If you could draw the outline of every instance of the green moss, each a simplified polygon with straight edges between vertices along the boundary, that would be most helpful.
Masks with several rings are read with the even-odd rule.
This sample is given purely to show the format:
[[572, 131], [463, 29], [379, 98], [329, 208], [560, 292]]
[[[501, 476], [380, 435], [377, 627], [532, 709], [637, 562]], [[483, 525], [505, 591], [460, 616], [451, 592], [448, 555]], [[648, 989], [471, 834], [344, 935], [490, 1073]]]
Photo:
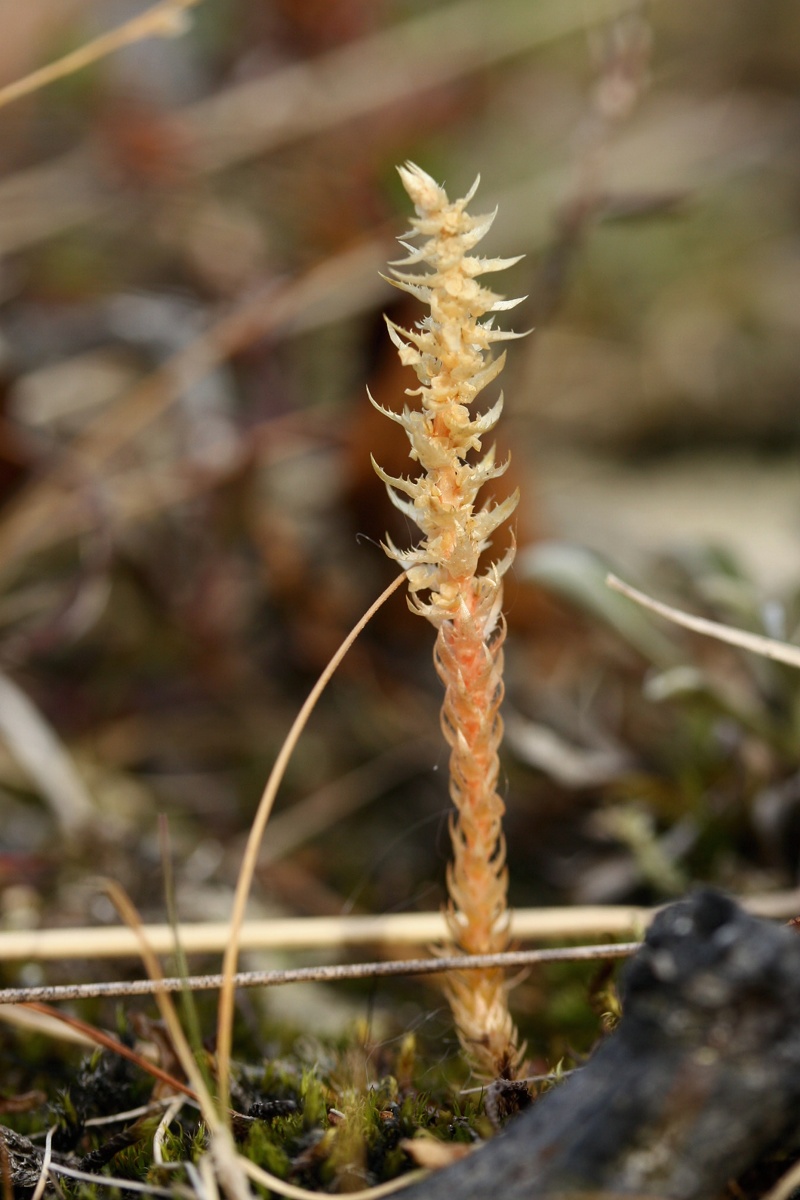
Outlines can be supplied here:
[[245, 1147], [245, 1152], [250, 1160], [266, 1171], [282, 1179], [288, 1178], [291, 1166], [291, 1158], [285, 1146], [288, 1131], [283, 1121], [270, 1124], [259, 1122], [254, 1124], [249, 1134]]
[[328, 1104], [326, 1091], [317, 1076], [311, 1071], [305, 1070], [303, 1074], [300, 1089], [300, 1094], [302, 1105], [303, 1127], [307, 1130], [327, 1123]]

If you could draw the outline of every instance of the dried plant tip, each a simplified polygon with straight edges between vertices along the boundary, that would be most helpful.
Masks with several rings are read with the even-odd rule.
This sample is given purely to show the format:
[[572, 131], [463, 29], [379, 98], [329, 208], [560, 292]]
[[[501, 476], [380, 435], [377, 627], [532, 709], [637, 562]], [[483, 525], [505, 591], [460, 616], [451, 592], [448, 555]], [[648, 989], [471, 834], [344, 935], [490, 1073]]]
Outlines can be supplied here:
[[[490, 513], [473, 510], [479, 486], [500, 473], [487, 456], [474, 462], [474, 455], [481, 452], [481, 439], [494, 427], [502, 408], [502, 398], [477, 417], [470, 414], [470, 405], [503, 368], [505, 355], [492, 356], [491, 344], [521, 335], [493, 328], [490, 314], [514, 307], [520, 300], [507, 300], [475, 281], [478, 274], [512, 265], [520, 259], [479, 259], [468, 254], [492, 224], [493, 216], [470, 216], [465, 207], [476, 191], [478, 179], [464, 198], [451, 203], [444, 189], [416, 164], [408, 163], [398, 171], [417, 212], [410, 237], [425, 238], [419, 247], [401, 241], [410, 254], [392, 269], [393, 284], [424, 302], [431, 310], [415, 330], [405, 330], [387, 319], [387, 329], [403, 364], [415, 370], [420, 386], [406, 393], [420, 397], [420, 409], [390, 416], [406, 429], [413, 457], [425, 470], [416, 482], [390, 479], [380, 472], [396, 504], [395, 488], [413, 498], [413, 513], [405, 501], [398, 506], [418, 524], [423, 536], [410, 561], [405, 551], [399, 560], [409, 574], [409, 586], [415, 595], [415, 606], [437, 626], [454, 617], [465, 591], [482, 592], [476, 574], [477, 561], [489, 544], [488, 535], [509, 516], [516, 502], [512, 499]], [[396, 268], [419, 263], [428, 268], [417, 277]], [[424, 565], [430, 570], [412, 570]]]

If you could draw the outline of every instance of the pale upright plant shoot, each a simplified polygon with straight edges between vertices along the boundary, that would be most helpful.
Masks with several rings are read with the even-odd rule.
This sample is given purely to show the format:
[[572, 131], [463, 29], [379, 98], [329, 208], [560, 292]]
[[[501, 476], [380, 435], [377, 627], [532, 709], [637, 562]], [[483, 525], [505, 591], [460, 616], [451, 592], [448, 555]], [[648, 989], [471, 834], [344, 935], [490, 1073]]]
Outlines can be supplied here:
[[[388, 331], [403, 364], [414, 369], [420, 386], [405, 391], [420, 404], [399, 414], [375, 405], [406, 430], [412, 458], [422, 470], [416, 479], [394, 478], [375, 465], [394, 505], [418, 526], [423, 536], [415, 547], [401, 551], [387, 538], [386, 552], [406, 571], [411, 609], [426, 617], [438, 630], [433, 660], [445, 689], [441, 727], [450, 746], [450, 793], [455, 808], [449, 823], [453, 852], [447, 871], [448, 919], [456, 944], [467, 954], [487, 954], [506, 950], [509, 940], [505, 843], [502, 830], [503, 802], [497, 790], [502, 723], [499, 710], [503, 695], [503, 645], [507, 628], [502, 610], [503, 576], [514, 558], [514, 543], [502, 558], [480, 571], [480, 559], [497, 527], [512, 515], [519, 499], [516, 492], [499, 504], [477, 504], [480, 486], [504, 473], [508, 463], [496, 464], [494, 447], [483, 453], [482, 438], [495, 426], [502, 409], [502, 395], [484, 412], [473, 416], [469, 407], [503, 368], [506, 353], [492, 354], [494, 344], [520, 335], [495, 329], [493, 313], [514, 307], [520, 300], [505, 300], [477, 281], [479, 276], [511, 266], [520, 259], [477, 258], [470, 253], [490, 228], [495, 215], [471, 216], [465, 211], [477, 188], [478, 179], [464, 198], [451, 203], [442, 187], [411, 162], [398, 171], [418, 214], [407, 237], [419, 239], [415, 246], [400, 238], [408, 256], [392, 264], [392, 284], [423, 302], [431, 310], [409, 331], [387, 319]], [[523, 1056], [507, 1002], [508, 984], [501, 969], [450, 976], [447, 989], [461, 1043], [473, 1067], [482, 1075], [513, 1077]], [[426, 269], [417, 274], [401, 269], [420, 264]]]

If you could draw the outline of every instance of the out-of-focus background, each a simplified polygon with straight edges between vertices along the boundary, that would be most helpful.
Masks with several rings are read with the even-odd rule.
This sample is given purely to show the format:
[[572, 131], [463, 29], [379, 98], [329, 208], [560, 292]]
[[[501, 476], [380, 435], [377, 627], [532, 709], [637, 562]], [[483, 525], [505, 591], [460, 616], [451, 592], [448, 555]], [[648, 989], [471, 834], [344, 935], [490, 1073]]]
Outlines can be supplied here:
[[[164, 917], [164, 873], [157, 814], [168, 817], [179, 914], [186, 919], [226, 917], [245, 835], [267, 773], [298, 706], [343, 635], [393, 575], [378, 543], [387, 528], [402, 545], [414, 534], [388, 505], [368, 455], [396, 473], [410, 469], [400, 431], [367, 404], [366, 385], [381, 404], [398, 408], [414, 379], [400, 371], [380, 314], [411, 323], [420, 315], [379, 277], [410, 217], [394, 165], [412, 158], [459, 196], [481, 175], [474, 211], [499, 209], [485, 252], [527, 256], [494, 284], [507, 295], [527, 295], [512, 324], [535, 331], [510, 349], [500, 447], [514, 450], [507, 486], [521, 486], [517, 564], [509, 582], [507, 741], [504, 757], [513, 904], [665, 900], [701, 878], [747, 893], [794, 885], [800, 824], [796, 682], [791, 672], [678, 634], [605, 591], [606, 566], [697, 613], [790, 639], [800, 614], [800, 339], [800, 12], [793, 0], [658, 0], [640, 4], [601, 0], [201, 0], [183, 36], [145, 40], [0, 110], [0, 922], [12, 927], [115, 921], [96, 877], [111, 874], [128, 886], [146, 919]], [[292, 762], [265, 845], [252, 912], [297, 914], [434, 909], [442, 903], [448, 802], [430, 629], [396, 595], [361, 639], [328, 689]], [[0, 0], [0, 84], [8, 83], [144, 11], [134, 0]], [[542, 1003], [532, 982], [519, 992], [521, 1009]], [[46, 978], [76, 977], [69, 963]]]

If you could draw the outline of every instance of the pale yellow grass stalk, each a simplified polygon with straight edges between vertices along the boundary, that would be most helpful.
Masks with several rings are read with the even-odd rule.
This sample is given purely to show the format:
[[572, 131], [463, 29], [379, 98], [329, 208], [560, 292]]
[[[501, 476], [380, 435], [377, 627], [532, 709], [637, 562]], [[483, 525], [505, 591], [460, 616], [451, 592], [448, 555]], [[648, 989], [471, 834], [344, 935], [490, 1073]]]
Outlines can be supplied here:
[[188, 30], [188, 9], [195, 6], [200, 0], [160, 0], [155, 5], [114, 30], [100, 35], [54, 62], [37, 69], [24, 77], [0, 88], [0, 108], [72, 74], [117, 51], [147, 38], [178, 36]]
[[217, 1062], [220, 1100], [223, 1107], [227, 1107], [229, 1102], [235, 988], [234, 981], [239, 956], [241, 931], [244, 921], [246, 907], [264, 833], [274, 802], [288, 763], [316, 703], [339, 665], [361, 631], [402, 580], [400, 575], [365, 612], [338, 648], [316, 682], [298, 713], [274, 763], [260, 800], [248, 837], [237, 880], [228, 938], [223, 957], [223, 982], [220, 992], [217, 1028]]
[[[386, 550], [406, 571], [412, 609], [430, 620], [437, 629], [435, 664], [446, 690], [441, 723], [450, 748], [450, 791], [455, 810], [450, 823], [453, 857], [448, 867], [448, 920], [456, 942], [465, 953], [482, 954], [504, 951], [509, 941], [505, 847], [501, 823], [505, 806], [497, 790], [502, 722], [498, 711], [503, 695], [503, 645], [506, 629], [502, 611], [502, 577], [514, 558], [514, 547], [480, 574], [479, 561], [495, 529], [512, 514], [518, 499], [516, 493], [501, 503], [482, 507], [475, 503], [482, 484], [501, 475], [508, 465], [495, 463], [494, 447], [482, 453], [482, 437], [493, 429], [502, 409], [502, 396], [480, 416], [469, 411], [478, 394], [502, 371], [505, 355], [492, 356], [493, 344], [519, 335], [494, 329], [492, 313], [515, 306], [476, 281], [478, 276], [510, 266], [519, 259], [481, 259], [470, 253], [488, 230], [495, 215], [471, 216], [465, 211], [479, 181], [464, 198], [451, 203], [443, 189], [419, 167], [409, 163], [398, 171], [417, 212], [409, 237], [421, 239], [417, 246], [400, 240], [409, 255], [392, 267], [392, 283], [427, 304], [431, 311], [410, 331], [386, 321], [402, 362], [415, 370], [420, 386], [405, 393], [420, 400], [420, 408], [397, 413], [380, 409], [404, 428], [422, 472], [417, 479], [393, 478], [376, 466], [394, 504], [420, 527], [423, 539], [412, 549], [400, 550], [389, 541]], [[487, 1076], [515, 1074], [522, 1055], [507, 1003], [507, 983], [500, 969], [449, 978], [448, 994], [462, 1045], [474, 1069]], [[427, 270], [417, 274], [395, 269], [423, 263]]]

